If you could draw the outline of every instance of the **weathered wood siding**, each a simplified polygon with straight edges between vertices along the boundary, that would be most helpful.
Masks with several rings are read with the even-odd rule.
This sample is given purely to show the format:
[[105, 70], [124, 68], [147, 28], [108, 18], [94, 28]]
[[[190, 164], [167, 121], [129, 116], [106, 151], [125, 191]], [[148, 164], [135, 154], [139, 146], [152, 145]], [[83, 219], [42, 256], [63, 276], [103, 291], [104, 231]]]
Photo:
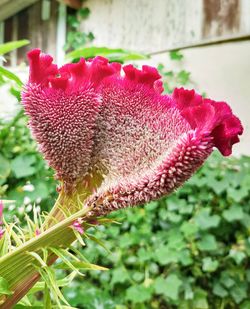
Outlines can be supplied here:
[[83, 30], [91, 30], [95, 36], [97, 45], [105, 45], [111, 47], [122, 47], [147, 52], [157, 52], [163, 50], [191, 46], [213, 42], [250, 36], [250, 0], [138, 0], [89, 0], [85, 2], [91, 11], [91, 15], [82, 25]]
[[2, 21], [14, 15], [20, 11], [21, 10], [31, 5], [37, 1], [38, 0], [16, 0], [12, 1], [8, 0], [0, 0], [0, 21]]
[[4, 42], [15, 40], [24, 39], [29, 39], [31, 43], [27, 46], [21, 48], [7, 56], [7, 65], [15, 66], [25, 61], [26, 59], [26, 52], [32, 48], [38, 48], [53, 55], [56, 55], [56, 44], [57, 26], [58, 10], [59, 4], [57, 1], [53, 0], [50, 3], [49, 16], [44, 20], [42, 17], [42, 2], [41, 0], [28, 7], [24, 9], [15, 15], [5, 20], [4, 25]]

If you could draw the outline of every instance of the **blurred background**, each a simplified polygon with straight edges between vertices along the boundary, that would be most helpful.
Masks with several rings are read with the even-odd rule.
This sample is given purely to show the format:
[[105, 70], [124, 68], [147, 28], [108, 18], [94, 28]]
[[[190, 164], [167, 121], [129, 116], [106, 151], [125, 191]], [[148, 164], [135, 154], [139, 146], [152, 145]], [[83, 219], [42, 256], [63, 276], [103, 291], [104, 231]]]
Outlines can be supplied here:
[[[93, 235], [103, 240], [110, 252], [90, 241], [82, 252], [90, 261], [111, 268], [106, 272], [93, 271], [62, 288], [65, 296], [73, 307], [91, 309], [162, 308], [201, 309], [213, 308], [228, 309], [250, 309], [250, 303], [250, 114], [250, 0], [84, 0], [18, 0], [14, 1], [0, 0], [0, 99], [0, 197], [10, 201], [5, 211], [7, 219], [22, 222], [25, 213], [31, 213], [34, 204], [38, 209], [47, 210], [53, 205], [56, 195], [53, 174], [41, 157], [27, 127], [27, 121], [20, 106], [20, 90], [28, 75], [26, 52], [33, 48], [41, 48], [43, 52], [51, 53], [58, 64], [101, 55], [122, 63], [147, 64], [156, 66], [162, 74], [166, 92], [171, 93], [174, 87], [192, 88], [210, 98], [228, 102], [237, 116], [242, 120], [245, 130], [240, 143], [233, 148], [235, 157], [224, 159], [216, 152], [195, 176], [178, 192], [158, 202], [151, 203], [142, 208], [119, 212], [112, 216], [122, 224], [105, 227], [100, 226], [93, 229]], [[34, 294], [31, 299], [38, 307], [43, 294]]]

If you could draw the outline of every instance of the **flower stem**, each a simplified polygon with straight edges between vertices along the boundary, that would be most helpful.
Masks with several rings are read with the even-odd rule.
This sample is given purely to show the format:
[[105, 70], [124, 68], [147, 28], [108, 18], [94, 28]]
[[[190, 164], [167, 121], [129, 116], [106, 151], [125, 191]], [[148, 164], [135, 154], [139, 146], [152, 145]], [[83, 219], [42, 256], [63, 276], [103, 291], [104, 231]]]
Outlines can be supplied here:
[[[14, 293], [9, 296], [4, 295], [0, 296], [0, 308], [3, 309], [12, 308], [22, 297], [26, 295], [29, 289], [39, 280], [40, 276], [34, 267], [37, 263], [36, 258], [26, 253], [31, 252], [42, 253], [42, 248], [55, 247], [60, 247], [67, 248], [76, 238], [76, 237], [71, 225], [76, 219], [80, 217], [84, 218], [90, 210], [90, 208], [84, 207], [83, 209], [57, 223], [58, 218], [53, 216], [47, 221], [48, 229], [43, 232], [39, 235], [26, 242], [7, 254], [0, 258], [0, 277], [3, 277], [9, 284], [9, 288]], [[57, 258], [55, 255], [51, 255], [48, 264], [50, 265], [54, 263]], [[61, 204], [61, 202], [67, 200], [64, 196], [60, 196], [57, 202]], [[62, 216], [62, 212], [58, 212], [59, 215]], [[71, 203], [72, 199], [70, 199]]]

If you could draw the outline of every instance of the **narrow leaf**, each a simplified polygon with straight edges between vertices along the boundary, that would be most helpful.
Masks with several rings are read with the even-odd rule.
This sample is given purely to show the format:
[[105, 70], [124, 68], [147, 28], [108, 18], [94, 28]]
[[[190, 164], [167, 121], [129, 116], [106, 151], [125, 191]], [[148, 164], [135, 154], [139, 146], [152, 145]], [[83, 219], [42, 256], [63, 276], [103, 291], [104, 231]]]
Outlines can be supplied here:
[[15, 74], [1, 66], [0, 67], [0, 76], [3, 76], [10, 80], [14, 81], [19, 87], [22, 87], [23, 84], [20, 78]]
[[0, 277], [0, 295], [11, 295], [12, 293], [9, 288], [9, 285], [7, 281], [2, 277]]
[[24, 46], [29, 44], [31, 42], [27, 40], [20, 40], [18, 41], [14, 41], [5, 43], [0, 45], [0, 55], [6, 54], [7, 53], [16, 49]]
[[[85, 262], [81, 261], [72, 261], [71, 263], [74, 267], [78, 269], [93, 270], [99, 270], [104, 271], [108, 270], [108, 268]], [[55, 268], [62, 269], [72, 269], [68, 265], [63, 263], [60, 263], [56, 265]]]

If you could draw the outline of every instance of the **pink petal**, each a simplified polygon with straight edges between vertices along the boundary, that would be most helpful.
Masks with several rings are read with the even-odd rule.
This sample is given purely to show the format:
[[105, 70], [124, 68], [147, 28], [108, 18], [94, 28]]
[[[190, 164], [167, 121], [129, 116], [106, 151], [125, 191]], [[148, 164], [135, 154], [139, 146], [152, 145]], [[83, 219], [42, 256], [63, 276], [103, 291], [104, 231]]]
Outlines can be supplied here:
[[77, 219], [77, 220], [73, 222], [72, 227], [82, 235], [83, 233], [84, 235], [84, 230], [82, 226], [82, 222], [81, 219]]
[[189, 123], [193, 129], [198, 129], [202, 132], [205, 132], [210, 135], [213, 139], [214, 146], [218, 148], [221, 153], [226, 156], [232, 153], [232, 145], [240, 140], [237, 137], [243, 133], [243, 128], [239, 119], [233, 115], [230, 107], [224, 102], [218, 102], [208, 99], [203, 98], [192, 90], [185, 90], [181, 88], [175, 90], [173, 94], [173, 105], [177, 107], [183, 116]]
[[40, 229], [38, 228], [36, 228], [35, 233], [36, 236], [39, 236], [41, 233]]

